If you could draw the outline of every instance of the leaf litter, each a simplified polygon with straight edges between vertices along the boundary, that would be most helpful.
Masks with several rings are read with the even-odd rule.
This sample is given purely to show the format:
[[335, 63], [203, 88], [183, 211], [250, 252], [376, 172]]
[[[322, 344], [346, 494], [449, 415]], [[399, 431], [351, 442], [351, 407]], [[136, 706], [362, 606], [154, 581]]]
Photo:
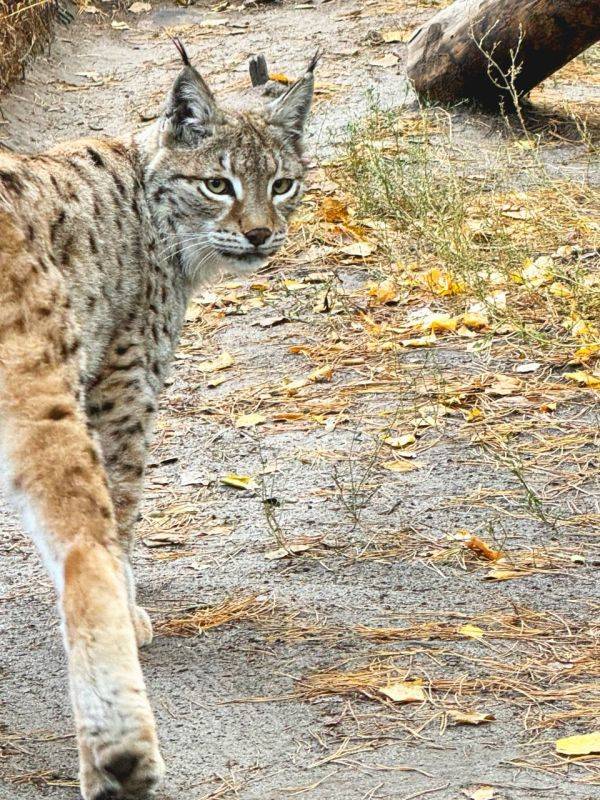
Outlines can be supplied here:
[[[598, 564], [598, 511], [590, 500], [598, 486], [597, 450], [600, 436], [594, 412], [599, 385], [597, 197], [585, 183], [541, 180], [525, 187], [483, 173], [456, 175], [457, 156], [446, 114], [404, 112], [392, 120], [377, 109], [342, 151], [316, 170], [291, 241], [270, 270], [248, 281], [228, 282], [199, 295], [190, 308], [176, 371], [197, 393], [173, 389], [170, 417], [159, 421], [158, 446], [164, 450], [181, 421], [207, 426], [212, 432], [267, 442], [296, 433], [306, 439], [304, 451], [286, 453], [280, 470], [294, 488], [316, 463], [338, 465], [343, 480], [296, 491], [302, 503], [339, 498], [353, 491], [366, 506], [366, 519], [339, 529], [342, 547], [327, 547], [321, 530], [283, 529], [283, 542], [263, 536], [256, 549], [269, 569], [291, 571], [311, 560], [336, 573], [369, 561], [405, 569], [422, 564], [461, 590], [463, 576], [478, 582], [480, 593], [496, 581], [505, 592], [539, 575], [554, 579]], [[567, 609], [531, 609], [518, 604], [406, 613], [379, 620], [341, 622], [316, 609], [279, 602], [245, 588], [212, 605], [189, 605], [164, 613], [156, 632], [166, 636], [196, 636], [223, 625], [255, 627], [269, 644], [277, 641], [331, 643], [330, 666], [294, 676], [295, 697], [310, 703], [341, 696], [351, 707], [331, 756], [347, 754], [346, 734], [378, 740], [399, 729], [416, 743], [456, 725], [495, 731], [505, 708], [518, 717], [522, 741], [535, 743], [518, 767], [561, 773], [566, 760], [585, 758], [585, 781], [598, 784], [597, 723], [599, 716], [597, 607], [589, 606], [586, 623]], [[258, 500], [264, 479], [255, 464], [221, 461], [214, 474], [172, 490], [157, 467], [149, 472], [155, 512], [144, 516], [140, 533], [150, 559], [207, 559], [210, 531], [227, 558], [236, 558], [227, 520], [209, 517], [221, 490], [233, 504], [250, 494]], [[458, 468], [466, 474], [473, 461], [484, 465], [490, 478], [436, 498], [440, 512], [475, 508], [492, 525], [450, 530], [403, 518], [374, 525], [370, 514], [390, 498], [409, 494], [423, 476], [439, 470], [452, 483], [442, 448], [453, 443], [466, 456]], [[271, 362], [255, 367], [226, 333], [238, 322], [269, 337]], [[399, 56], [382, 48], [402, 43], [409, 29], [392, 21], [381, 28], [384, 45], [366, 56], [376, 73], [398, 69]], [[367, 172], [404, 178], [414, 199], [400, 194], [389, 208], [364, 201], [383, 196], [367, 177]], [[236, 34], [243, 30], [217, 11], [201, 26], [183, 26], [190, 41]], [[538, 142], [522, 136], [510, 142], [512, 173], [533, 173]], [[513, 533], [524, 521], [549, 525], [556, 537], [550, 542], [524, 541]], [[446, 195], [437, 198], [417, 189], [427, 173], [445, 176]], [[481, 784], [463, 793], [479, 800], [501, 793]], [[321, 438], [360, 428], [351, 445]], [[334, 646], [349, 642], [360, 651], [342, 661]], [[238, 792], [237, 781], [223, 781], [214, 797]], [[133, 3], [130, 14], [146, 16], [148, 3]], [[353, 21], [370, 10], [363, 5], [347, 13]], [[340, 87], [322, 87], [320, 97], [336, 95]], [[384, 486], [383, 499], [368, 492]]]

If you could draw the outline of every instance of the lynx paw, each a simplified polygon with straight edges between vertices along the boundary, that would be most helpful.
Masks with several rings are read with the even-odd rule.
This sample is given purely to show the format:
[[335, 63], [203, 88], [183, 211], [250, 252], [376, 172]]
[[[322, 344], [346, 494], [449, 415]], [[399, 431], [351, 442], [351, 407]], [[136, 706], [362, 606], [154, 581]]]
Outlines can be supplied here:
[[137, 644], [139, 648], [140, 648], [150, 645], [153, 639], [153, 630], [151, 621], [149, 616], [145, 609], [139, 606], [136, 606], [134, 612], [134, 625]]
[[82, 759], [81, 770], [81, 789], [83, 800], [145, 800], [154, 796], [157, 787], [164, 775], [164, 765], [156, 744], [153, 738], [138, 738], [131, 735], [119, 743], [104, 747], [94, 755], [94, 749], [82, 747], [82, 754], [87, 753]]

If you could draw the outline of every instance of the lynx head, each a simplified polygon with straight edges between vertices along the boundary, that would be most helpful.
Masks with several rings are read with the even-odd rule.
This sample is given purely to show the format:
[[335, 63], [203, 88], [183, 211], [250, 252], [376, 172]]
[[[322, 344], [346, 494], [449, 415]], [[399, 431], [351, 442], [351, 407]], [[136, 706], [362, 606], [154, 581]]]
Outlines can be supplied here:
[[312, 101], [314, 58], [303, 76], [279, 97], [266, 102], [259, 99], [256, 110], [245, 112], [226, 111], [218, 105], [211, 91], [196, 69], [192, 67], [182, 46], [176, 43], [185, 63], [169, 94], [165, 111], [150, 149], [145, 179], [153, 216], [169, 253], [192, 283], [202, 282], [212, 275], [226, 272], [239, 274], [259, 267], [280, 248], [285, 239], [288, 219], [300, 201], [306, 167], [303, 155], [303, 134]]

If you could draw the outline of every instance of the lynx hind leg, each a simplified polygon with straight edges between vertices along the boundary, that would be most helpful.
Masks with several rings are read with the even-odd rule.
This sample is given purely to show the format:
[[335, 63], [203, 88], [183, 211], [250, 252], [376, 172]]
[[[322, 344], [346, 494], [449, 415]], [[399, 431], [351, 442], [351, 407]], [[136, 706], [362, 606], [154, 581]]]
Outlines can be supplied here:
[[[145, 370], [138, 364], [144, 362], [144, 347], [142, 338], [126, 330], [112, 344], [106, 357], [106, 365], [101, 375], [87, 395], [87, 411], [91, 425], [99, 437], [109, 481], [110, 492], [115, 512], [118, 534], [123, 549], [129, 601], [138, 647], [150, 645], [153, 637], [151, 620], [146, 610], [137, 605], [135, 580], [131, 560], [134, 541], [134, 529], [141, 499], [150, 432], [156, 409], [155, 392], [148, 382]], [[136, 365], [128, 369], [129, 364]]]
[[86, 420], [79, 403], [79, 360], [77, 336], [60, 276], [24, 250], [24, 238], [8, 218], [0, 213], [0, 384], [0, 454], [12, 494], [55, 582], [62, 621], [80, 758], [81, 791], [85, 800], [101, 800], [146, 797], [163, 775], [153, 715], [149, 705], [139, 662], [114, 514], [98, 451], [87, 430]]

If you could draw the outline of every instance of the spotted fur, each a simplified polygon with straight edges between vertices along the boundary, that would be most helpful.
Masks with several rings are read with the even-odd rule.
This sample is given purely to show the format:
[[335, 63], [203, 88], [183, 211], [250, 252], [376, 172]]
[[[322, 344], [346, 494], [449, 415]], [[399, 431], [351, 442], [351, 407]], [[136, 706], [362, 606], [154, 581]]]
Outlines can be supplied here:
[[313, 91], [312, 67], [286, 94], [248, 113], [223, 111], [196, 70], [185, 61], [157, 124], [128, 140], [76, 140], [34, 157], [0, 153], [0, 449], [8, 487], [55, 583], [62, 622], [79, 747], [81, 789], [84, 800], [148, 797], [160, 781], [164, 768], [135, 646], [149, 643], [153, 634], [147, 613], [137, 606], [129, 558], [132, 526], [137, 514], [152, 421], [180, 333], [188, 300], [199, 283], [223, 272], [242, 272], [262, 265], [284, 242], [287, 220], [300, 200], [305, 166], [301, 139]]

